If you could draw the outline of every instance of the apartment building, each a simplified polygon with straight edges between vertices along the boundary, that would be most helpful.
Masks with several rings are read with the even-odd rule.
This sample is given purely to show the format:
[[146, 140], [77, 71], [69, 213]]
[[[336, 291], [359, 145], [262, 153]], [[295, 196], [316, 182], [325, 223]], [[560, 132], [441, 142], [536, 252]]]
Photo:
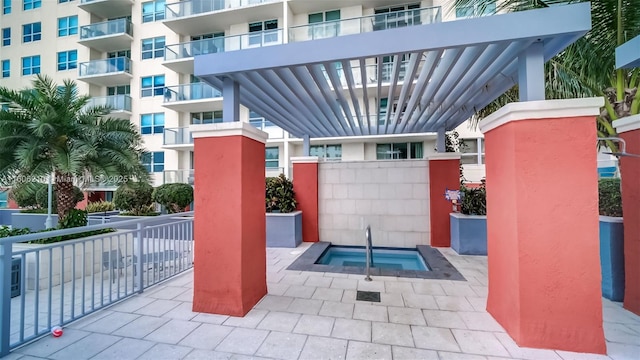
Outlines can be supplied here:
[[[193, 183], [193, 143], [188, 127], [193, 124], [222, 122], [222, 98], [219, 90], [199, 81], [194, 75], [194, 57], [201, 54], [283, 44], [292, 41], [314, 41], [361, 31], [383, 31], [391, 28], [426, 24], [477, 15], [478, 8], [452, 9], [449, 0], [407, 1], [403, 0], [172, 0], [0, 0], [2, 7], [0, 11], [0, 63], [2, 67], [0, 85], [15, 88], [28, 87], [34, 74], [44, 73], [59, 81], [69, 78], [77, 80], [81, 91], [93, 95], [93, 103], [112, 106], [112, 116], [128, 119], [138, 125], [148, 151], [143, 162], [153, 174], [155, 185], [170, 182]], [[422, 158], [435, 151], [436, 133], [311, 139], [310, 155], [321, 156], [327, 161], [344, 161]], [[265, 157], [265, 175], [291, 174], [290, 157], [303, 155], [302, 139], [294, 137], [247, 108], [241, 108], [241, 119], [269, 133]], [[463, 163], [468, 181], [479, 181], [484, 175], [483, 142], [480, 134], [463, 125], [457, 130], [465, 140]], [[380, 119], [398, 111], [393, 100], [370, 92], [369, 104], [372, 115]], [[367, 64], [363, 70], [372, 82], [393, 77], [392, 60], [383, 58], [382, 63]], [[91, 189], [108, 199], [113, 188], [107, 184], [93, 184]], [[403, 63], [398, 76], [405, 77]]]

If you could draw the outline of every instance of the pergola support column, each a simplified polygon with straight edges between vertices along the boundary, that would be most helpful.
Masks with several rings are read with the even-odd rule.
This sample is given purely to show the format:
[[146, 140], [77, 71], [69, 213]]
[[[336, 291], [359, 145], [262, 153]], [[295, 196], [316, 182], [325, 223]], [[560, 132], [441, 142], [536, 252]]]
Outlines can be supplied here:
[[528, 101], [534, 101], [545, 100], [544, 64], [544, 47], [542, 42], [536, 42], [529, 46], [518, 59], [518, 79], [519, 99], [521, 102]]
[[195, 202], [199, 205], [194, 220], [194, 236], [196, 240], [194, 263], [194, 288], [193, 311], [243, 317], [267, 292], [266, 277], [266, 237], [264, 165], [265, 143], [268, 135], [245, 122], [222, 123], [190, 126], [194, 140], [194, 167], [198, 175], [195, 179]]
[[310, 136], [308, 135], [304, 135], [303, 138], [303, 156], [307, 157], [310, 156]]
[[594, 147], [597, 137], [594, 124], [603, 102], [602, 98], [524, 102], [508, 104], [481, 122], [480, 127], [485, 136], [489, 291], [486, 309], [506, 330], [519, 346], [604, 354], [606, 350], [603, 328], [599, 248], [597, 155]]
[[223, 122], [233, 122], [240, 121], [240, 113], [239, 90], [239, 83], [228, 77], [225, 77], [223, 81]]
[[430, 227], [430, 245], [434, 247], [451, 247], [450, 214], [453, 210], [451, 202], [445, 198], [445, 194], [446, 190], [455, 190], [459, 189], [460, 183], [460, 153], [442, 153], [429, 156], [429, 187], [430, 201], [429, 205]]
[[314, 157], [306, 156], [304, 157], [293, 157], [291, 161], [293, 165], [293, 173], [294, 177], [293, 182], [294, 189], [298, 203], [297, 209], [302, 211], [302, 233], [303, 241], [308, 242], [319, 242], [319, 203], [318, 196], [319, 192], [318, 177], [319, 157]]
[[[640, 316], [640, 208], [637, 204], [640, 204], [640, 158], [629, 156], [620, 156], [620, 162], [622, 189], [622, 197], [624, 232], [624, 240], [625, 290], [623, 307]], [[619, 135], [626, 143], [626, 152], [632, 154], [640, 154], [640, 115], [635, 115], [612, 122]]]
[[436, 150], [438, 153], [442, 153], [446, 152], [446, 132], [444, 127], [442, 127], [438, 129], [437, 133]]

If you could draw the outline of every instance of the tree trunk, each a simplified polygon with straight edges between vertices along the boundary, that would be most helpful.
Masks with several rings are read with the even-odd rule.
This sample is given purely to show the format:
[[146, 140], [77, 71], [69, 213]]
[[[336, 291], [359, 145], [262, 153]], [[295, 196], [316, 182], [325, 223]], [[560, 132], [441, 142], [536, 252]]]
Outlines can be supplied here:
[[73, 176], [70, 174], [61, 173], [57, 171], [55, 173], [56, 192], [57, 206], [57, 211], [60, 221], [66, 217], [70, 210], [74, 208], [76, 204], [74, 198], [74, 193]]

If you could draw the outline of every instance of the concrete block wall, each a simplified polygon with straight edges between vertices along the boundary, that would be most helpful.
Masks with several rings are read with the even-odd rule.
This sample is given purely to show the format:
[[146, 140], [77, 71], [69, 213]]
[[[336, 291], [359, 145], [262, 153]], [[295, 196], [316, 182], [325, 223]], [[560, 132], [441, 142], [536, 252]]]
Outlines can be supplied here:
[[342, 245], [365, 245], [364, 230], [367, 224], [371, 226], [373, 246], [402, 247], [414, 247], [419, 244], [428, 245], [430, 237], [429, 202], [429, 175], [428, 160], [396, 160], [379, 161], [323, 162], [319, 163], [319, 229], [320, 240]]

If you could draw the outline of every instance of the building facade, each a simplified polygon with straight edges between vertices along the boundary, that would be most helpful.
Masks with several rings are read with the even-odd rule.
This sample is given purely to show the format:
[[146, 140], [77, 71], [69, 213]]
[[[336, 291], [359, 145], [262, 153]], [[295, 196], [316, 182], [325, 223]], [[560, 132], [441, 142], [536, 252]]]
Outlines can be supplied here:
[[[138, 125], [148, 151], [143, 162], [153, 174], [155, 185], [171, 182], [193, 183], [193, 140], [189, 132], [189, 125], [222, 122], [222, 98], [219, 90], [199, 81], [194, 75], [194, 55], [272, 45], [296, 41], [318, 41], [324, 38], [344, 35], [368, 25], [372, 31], [404, 26], [411, 26], [478, 15], [475, 8], [451, 9], [448, 0], [407, 1], [403, 0], [190, 0], [185, 1], [97, 0], [0, 0], [0, 31], [3, 39], [0, 44], [1, 86], [16, 88], [28, 87], [35, 73], [47, 74], [60, 83], [65, 79], [77, 80], [80, 91], [92, 95], [94, 104], [111, 106], [113, 116], [125, 118]], [[344, 161], [424, 158], [436, 149], [436, 133], [311, 139], [310, 155], [323, 157], [327, 161]], [[290, 158], [303, 155], [303, 140], [292, 136], [250, 110], [242, 107], [240, 121], [245, 121], [269, 133], [265, 159], [265, 176], [291, 175]], [[481, 134], [463, 124], [457, 131], [465, 140], [462, 159], [466, 180], [477, 183], [484, 175], [484, 146]], [[393, 99], [376, 95], [372, 90], [368, 104], [380, 119], [395, 111]], [[367, 65], [365, 70], [371, 81], [392, 76], [392, 60], [383, 58], [381, 64]], [[113, 191], [109, 184], [92, 184], [91, 191]]]

